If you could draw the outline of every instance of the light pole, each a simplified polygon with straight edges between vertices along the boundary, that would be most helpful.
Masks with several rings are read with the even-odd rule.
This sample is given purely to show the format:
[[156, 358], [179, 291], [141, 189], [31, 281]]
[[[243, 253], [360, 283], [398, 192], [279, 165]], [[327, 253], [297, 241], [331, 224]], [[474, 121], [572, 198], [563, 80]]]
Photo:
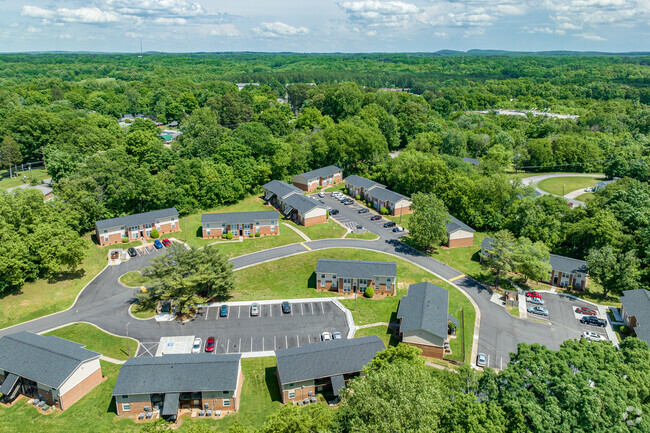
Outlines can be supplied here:
[[129, 340], [128, 331], [128, 327], [130, 323], [131, 322], [127, 322], [126, 325], [126, 329], [127, 347], [127, 357], [130, 357], [130, 349]]
[[565, 196], [565, 185], [567, 184], [563, 184], [563, 199]]

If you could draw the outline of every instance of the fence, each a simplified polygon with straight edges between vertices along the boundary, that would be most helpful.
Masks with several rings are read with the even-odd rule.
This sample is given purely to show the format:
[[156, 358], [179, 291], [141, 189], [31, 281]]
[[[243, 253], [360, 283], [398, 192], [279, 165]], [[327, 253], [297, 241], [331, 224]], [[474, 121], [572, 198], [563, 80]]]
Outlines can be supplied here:
[[10, 174], [12, 178], [16, 176], [20, 173], [22, 174], [28, 172], [32, 169], [44, 168], [45, 166], [44, 161], [35, 161], [33, 162], [17, 164], [9, 168], [9, 173], [5, 172], [1, 172], [0, 176], [4, 177], [8, 177]]

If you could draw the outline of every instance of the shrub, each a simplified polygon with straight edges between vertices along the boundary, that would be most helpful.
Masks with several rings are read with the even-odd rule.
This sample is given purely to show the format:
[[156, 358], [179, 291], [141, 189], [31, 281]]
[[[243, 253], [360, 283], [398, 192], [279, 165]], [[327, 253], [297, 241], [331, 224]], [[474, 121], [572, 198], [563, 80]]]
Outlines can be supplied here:
[[151, 238], [156, 239], [160, 236], [160, 232], [156, 229], [152, 229], [150, 235]]
[[358, 200], [362, 199], [361, 198], [361, 196], [360, 195], [356, 195], [355, 199], [356, 198]]
[[32, 178], [30, 181], [30, 185], [33, 186], [38, 185], [44, 183], [40, 180], [35, 179], [37, 178]]
[[256, 232], [254, 236], [256, 237], [260, 237], [261, 236], [259, 232]]
[[248, 236], [251, 238], [255, 237], [255, 235], [256, 234], [252, 233]]
[[347, 188], [342, 191], [346, 194], [349, 194], [349, 190]]
[[317, 187], [318, 190], [321, 190], [322, 188], [321, 184], [320, 186], [319, 184]]
[[628, 335], [630, 331], [628, 327], [629, 326], [624, 325], [620, 325], [619, 330], [620, 333]]
[[226, 239], [227, 238], [227, 234], [225, 233], [223, 233], [221, 237], [223, 238], [221, 239]]
[[372, 298], [374, 295], [374, 289], [371, 287], [369, 287], [365, 289], [364, 296], [368, 298]]
[[226, 234], [226, 239], [230, 240], [233, 239], [233, 234], [234, 233], [230, 232]]
[[127, 237], [123, 237], [122, 239], [122, 243], [127, 243], [129, 242], [129, 238]]
[[387, 208], [383, 207], [380, 209], [380, 213], [383, 215], [387, 215], [389, 214], [389, 210]]

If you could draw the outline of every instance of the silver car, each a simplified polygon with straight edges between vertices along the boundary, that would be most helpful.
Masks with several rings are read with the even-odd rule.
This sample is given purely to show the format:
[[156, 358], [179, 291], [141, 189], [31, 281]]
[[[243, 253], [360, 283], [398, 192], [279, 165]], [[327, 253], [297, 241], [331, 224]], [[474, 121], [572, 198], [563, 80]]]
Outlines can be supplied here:
[[528, 313], [536, 314], [545, 316], [549, 316], [549, 313], [547, 308], [538, 306], [534, 306], [532, 307], [528, 307], [527, 309]]
[[477, 357], [477, 361], [476, 365], [480, 367], [485, 367], [487, 364], [487, 357], [485, 353], [479, 353]]
[[336, 331], [332, 333], [332, 338], [333, 340], [342, 339], [342, 334], [340, 332]]
[[253, 316], [258, 316], [259, 314], [259, 304], [255, 303], [252, 303], [250, 309], [250, 315]]
[[528, 302], [532, 304], [540, 305], [544, 305], [544, 300], [539, 298], [528, 298], [527, 301]]

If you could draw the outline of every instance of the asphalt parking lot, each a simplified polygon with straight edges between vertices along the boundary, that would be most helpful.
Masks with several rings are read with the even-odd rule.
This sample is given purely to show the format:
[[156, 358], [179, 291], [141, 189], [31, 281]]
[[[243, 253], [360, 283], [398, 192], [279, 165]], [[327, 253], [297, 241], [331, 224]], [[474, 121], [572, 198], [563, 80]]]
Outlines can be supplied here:
[[351, 230], [356, 229], [357, 225], [362, 225], [365, 231], [373, 232], [383, 238], [394, 239], [398, 239], [403, 236], [407, 232], [392, 232], [392, 228], [384, 228], [383, 224], [391, 220], [383, 217], [376, 221], [371, 221], [370, 218], [378, 213], [371, 210], [367, 213], [360, 215], [357, 211], [365, 207], [356, 202], [350, 205], [345, 205], [334, 197], [330, 196], [330, 193], [325, 192], [325, 197], [321, 198], [316, 194], [310, 195], [315, 199], [323, 201], [326, 206], [339, 210], [340, 214], [329, 216], [337, 221]]
[[[478, 352], [487, 354], [488, 366], [492, 368], [502, 369], [510, 359], [509, 354], [517, 351], [517, 343], [521, 342], [529, 344], [539, 343], [553, 350], [558, 350], [563, 341], [571, 339], [579, 339], [584, 331], [596, 332], [607, 340], [607, 334], [604, 328], [591, 325], [581, 324], [579, 319], [583, 316], [575, 313], [575, 309], [579, 307], [594, 308], [590, 304], [556, 293], [543, 293], [544, 305], [549, 311], [549, 317], [528, 313], [528, 319], [521, 319], [509, 320], [504, 309], [504, 316], [493, 317], [493, 322], [498, 325], [481, 330], [478, 345]], [[535, 305], [527, 302], [527, 307]]]
[[181, 325], [175, 322], [158, 322], [158, 330], [148, 339], [149, 343], [144, 342], [137, 356], [151, 356], [155, 351], [158, 339], [163, 336], [182, 335], [193, 335], [202, 339], [202, 352], [208, 337], [213, 336], [216, 340], [216, 353], [232, 353], [263, 352], [299, 346], [320, 340], [322, 332], [340, 332], [345, 338], [349, 329], [344, 312], [331, 301], [291, 302], [291, 313], [283, 315], [280, 301], [268, 302], [260, 302], [260, 316], [250, 316], [250, 303], [230, 305], [227, 317], [219, 317], [220, 305], [199, 308], [196, 318]]

